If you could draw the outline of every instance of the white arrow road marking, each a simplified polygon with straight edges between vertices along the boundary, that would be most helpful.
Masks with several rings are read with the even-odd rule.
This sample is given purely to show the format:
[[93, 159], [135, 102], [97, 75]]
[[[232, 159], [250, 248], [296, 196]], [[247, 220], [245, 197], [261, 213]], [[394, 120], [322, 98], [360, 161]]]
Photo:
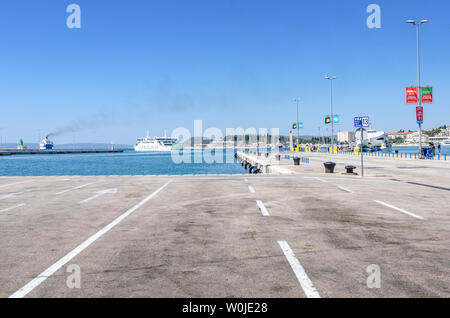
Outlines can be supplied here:
[[320, 298], [320, 295], [307, 275], [304, 269], [298, 259], [296, 258], [294, 253], [286, 241], [278, 241], [278, 245], [279, 244], [289, 263], [297, 278], [305, 294], [309, 298]]
[[250, 185], [248, 185], [249, 190], [251, 193], [255, 193], [255, 189]]
[[19, 192], [6, 195], [0, 196], [0, 200], [2, 200], [13, 197], [19, 195], [29, 192], [33, 191], [31, 190], [27, 190], [25, 191]]
[[409, 212], [405, 210], [394, 206], [384, 202], [376, 200], [373, 201], [384, 206], [385, 206], [403, 213], [418, 219], [423, 220], [424, 220], [424, 217], [417, 215], [413, 213]]
[[113, 189], [108, 189], [97, 192], [97, 194], [87, 199], [81, 201], [78, 203], [82, 204], [97, 198], [103, 195], [108, 194], [113, 194], [117, 193], [117, 189], [115, 188], [111, 188]]
[[324, 183], [328, 183], [329, 182], [323, 179], [318, 177], [315, 177], [315, 179]]
[[25, 204], [21, 203], [23, 204], [19, 204], [8, 208], [6, 208], [2, 210], [0, 210], [0, 213], [10, 211], [20, 207], [25, 206]]
[[105, 227], [90, 237], [85, 241], [79, 245], [73, 250], [43, 272], [9, 297], [10, 298], [22, 298], [24, 297], [35, 288], [37, 287], [62, 267], [87, 248], [106, 233], [113, 228], [128, 216], [134, 212], [143, 205], [155, 196], [172, 182], [172, 179], [165, 184], [136, 205], [117, 218]]
[[58, 195], [69, 192], [71, 191], [80, 189], [88, 186], [93, 184], [94, 183], [90, 183], [83, 185], [68, 189], [64, 190], [60, 192], [56, 193], [56, 195]]

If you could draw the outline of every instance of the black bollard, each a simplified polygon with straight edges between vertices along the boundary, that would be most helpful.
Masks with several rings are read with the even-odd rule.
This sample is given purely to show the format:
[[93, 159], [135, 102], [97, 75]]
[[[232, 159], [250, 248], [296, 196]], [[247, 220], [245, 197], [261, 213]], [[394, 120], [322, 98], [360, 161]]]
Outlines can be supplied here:
[[334, 173], [334, 169], [336, 165], [336, 163], [332, 162], [326, 162], [324, 163], [325, 169], [325, 173]]

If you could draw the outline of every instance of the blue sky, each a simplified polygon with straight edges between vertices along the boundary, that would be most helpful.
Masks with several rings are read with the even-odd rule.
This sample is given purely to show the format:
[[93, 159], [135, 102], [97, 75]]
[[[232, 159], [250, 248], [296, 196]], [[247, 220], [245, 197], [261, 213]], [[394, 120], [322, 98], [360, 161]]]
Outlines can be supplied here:
[[[0, 0], [0, 38], [3, 45], [0, 51], [0, 125], [2, 136], [12, 143], [22, 138], [28, 142], [37, 142], [39, 129], [41, 135], [78, 122], [84, 129], [55, 138], [55, 143], [76, 142], [97, 142], [132, 143], [149, 129], [153, 136], [180, 127], [193, 128], [193, 120], [202, 118], [205, 127], [217, 127], [224, 130], [228, 127], [278, 127], [283, 134], [287, 134], [296, 116], [294, 97], [302, 98], [300, 112], [304, 127], [302, 134], [317, 134], [319, 125], [324, 132], [323, 116], [329, 114], [329, 84], [323, 75], [334, 74], [339, 77], [334, 83], [335, 112], [341, 116], [340, 130], [353, 130], [353, 116], [370, 115], [375, 129], [391, 131], [416, 128], [414, 106], [405, 104], [405, 86], [416, 85], [415, 29], [404, 20], [427, 18], [431, 22], [422, 28], [422, 85], [434, 85], [435, 103], [425, 107], [425, 129], [450, 123], [450, 77], [446, 75], [450, 69], [450, 2], [446, 0], [417, 1], [345, 0], [292, 1], [216, 0], [126, 0], [70, 0]], [[77, 3], [82, 9], [82, 29], [69, 29], [66, 25], [66, 6]], [[381, 5], [382, 29], [368, 29], [366, 7], [372, 3]]]

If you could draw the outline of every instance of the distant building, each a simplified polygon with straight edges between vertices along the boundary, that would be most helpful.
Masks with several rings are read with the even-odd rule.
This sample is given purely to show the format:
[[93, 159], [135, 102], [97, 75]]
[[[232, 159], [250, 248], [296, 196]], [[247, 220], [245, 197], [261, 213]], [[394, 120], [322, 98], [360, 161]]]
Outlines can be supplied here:
[[397, 138], [402, 138], [404, 140], [408, 139], [408, 136], [413, 132], [390, 132], [392, 133], [387, 133], [388, 138], [392, 141], [393, 140]]
[[[409, 133], [406, 139], [406, 143], [415, 144], [419, 143], [419, 133], [417, 132], [413, 132]], [[427, 143], [429, 140], [429, 136], [426, 134], [422, 133], [422, 143]]]
[[351, 131], [347, 131], [343, 132], [338, 132], [337, 137], [338, 142], [341, 143], [351, 143], [356, 141], [355, 134], [355, 132]]
[[436, 137], [450, 137], [450, 126], [446, 126], [448, 127], [446, 129], [442, 129], [440, 132], [440, 133], [437, 134]]

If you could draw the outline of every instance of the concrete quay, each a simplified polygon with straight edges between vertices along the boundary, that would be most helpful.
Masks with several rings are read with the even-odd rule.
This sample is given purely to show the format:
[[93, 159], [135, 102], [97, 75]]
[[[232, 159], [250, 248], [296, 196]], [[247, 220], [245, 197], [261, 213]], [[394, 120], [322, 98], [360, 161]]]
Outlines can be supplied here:
[[[346, 172], [345, 166], [352, 165], [356, 167], [355, 172], [361, 175], [361, 156], [350, 154], [334, 154], [314, 152], [303, 152], [299, 153], [291, 152], [270, 152], [268, 157], [265, 156], [266, 152], [262, 152], [259, 157], [256, 152], [238, 152], [237, 156], [240, 160], [244, 160], [260, 167], [262, 172], [279, 175], [316, 174], [324, 174], [325, 171], [323, 163], [330, 161], [336, 163], [335, 174], [341, 174]], [[413, 179], [416, 178], [425, 178], [450, 187], [450, 161], [439, 160], [427, 160], [403, 158], [390, 158], [371, 156], [364, 156], [364, 175], [367, 177], [372, 177], [395, 178], [400, 177]], [[299, 166], [295, 166], [292, 158], [297, 157], [303, 158]], [[276, 160], [276, 155], [280, 155], [280, 161]], [[284, 158], [287, 156], [291, 157], [288, 159]]]
[[[450, 297], [450, 190], [433, 177], [416, 176], [416, 182], [409, 182], [405, 175], [366, 177], [350, 177], [339, 174], [326, 175], [315, 168], [315, 162], [323, 162], [322, 156], [311, 157], [311, 164], [294, 167], [292, 175], [133, 176], [0, 177], [0, 297], [282, 297]], [[368, 281], [371, 272], [380, 284]], [[74, 283], [74, 272], [79, 274], [78, 287]]]

